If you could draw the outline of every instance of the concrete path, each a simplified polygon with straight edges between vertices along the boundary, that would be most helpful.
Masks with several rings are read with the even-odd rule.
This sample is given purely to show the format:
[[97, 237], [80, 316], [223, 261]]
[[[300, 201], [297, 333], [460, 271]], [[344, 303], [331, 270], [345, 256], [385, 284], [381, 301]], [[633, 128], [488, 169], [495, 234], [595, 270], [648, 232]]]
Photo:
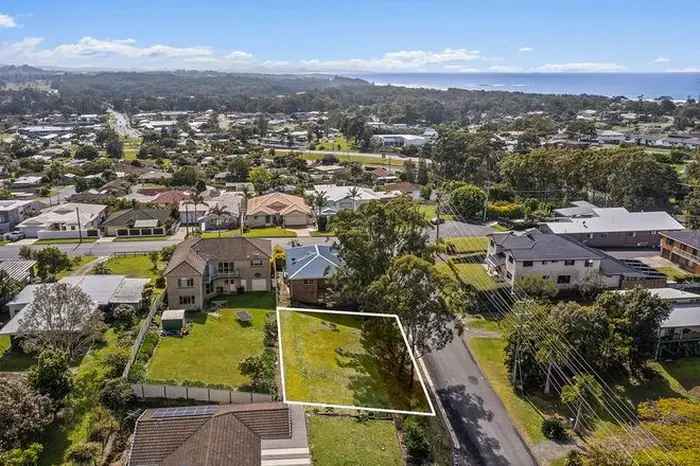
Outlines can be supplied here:
[[480, 464], [500, 466], [512, 465], [519, 466], [534, 466], [538, 464], [516, 429], [500, 399], [488, 383], [462, 339], [456, 336], [444, 349], [424, 356], [425, 362], [462, 448], [479, 458]]

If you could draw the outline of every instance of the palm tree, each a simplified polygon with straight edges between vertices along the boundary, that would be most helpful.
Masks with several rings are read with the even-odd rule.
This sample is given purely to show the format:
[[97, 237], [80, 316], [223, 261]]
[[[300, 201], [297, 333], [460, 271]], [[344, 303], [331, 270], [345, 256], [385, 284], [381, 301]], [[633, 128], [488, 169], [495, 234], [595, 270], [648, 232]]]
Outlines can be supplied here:
[[318, 224], [318, 220], [324, 207], [328, 205], [328, 199], [326, 191], [321, 191], [312, 195], [312, 204], [316, 218], [317, 226]]
[[195, 193], [190, 197], [190, 202], [193, 203], [194, 207], [194, 212], [195, 222], [198, 223], [197, 220], [198, 219], [197, 212], [197, 206], [201, 204], [204, 204], [204, 197], [199, 193]]
[[209, 214], [214, 216], [217, 220], [218, 232], [218, 236], [221, 237], [221, 223], [220, 225], [221, 218], [231, 214], [224, 206], [216, 205], [209, 210]]
[[353, 211], [357, 210], [356, 209], [356, 199], [359, 198], [360, 194], [359, 188], [356, 186], [352, 186], [349, 191], [349, 197], [351, 198]]

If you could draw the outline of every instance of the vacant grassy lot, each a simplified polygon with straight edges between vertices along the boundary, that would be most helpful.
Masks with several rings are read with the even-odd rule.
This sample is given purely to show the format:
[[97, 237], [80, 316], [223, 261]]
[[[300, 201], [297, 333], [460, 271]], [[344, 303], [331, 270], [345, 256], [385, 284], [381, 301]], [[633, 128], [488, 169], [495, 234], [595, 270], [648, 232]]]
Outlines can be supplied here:
[[[375, 358], [369, 355], [363, 345], [361, 334], [362, 317], [350, 315], [340, 315], [286, 311], [280, 311], [282, 335], [282, 355], [284, 366], [286, 396], [288, 400], [385, 409], [416, 410], [429, 410], [420, 385], [416, 383], [411, 393], [381, 371]], [[371, 317], [376, 320], [382, 317]]]
[[[158, 275], [158, 271], [153, 269], [153, 265], [148, 255], [126, 255], [122, 256], [112, 256], [105, 264], [114, 275], [124, 275], [130, 278], [142, 278], [155, 279]], [[161, 268], [165, 265], [159, 261], [158, 267]]]
[[483, 236], [475, 236], [473, 237], [455, 237], [445, 238], [444, 240], [448, 247], [450, 252], [456, 254], [465, 254], [481, 252], [486, 252], [489, 242], [488, 238]]
[[361, 466], [368, 465], [399, 466], [404, 464], [395, 426], [391, 420], [372, 420], [361, 422], [354, 417], [313, 415], [308, 418], [309, 438], [309, 444], [314, 464], [318, 466]]
[[[457, 280], [457, 277], [466, 283], [471, 284], [479, 290], [490, 291], [499, 288], [500, 286], [493, 278], [488, 275], [484, 266], [478, 263], [454, 263], [455, 270], [453, 271], [449, 264], [442, 262], [436, 265], [437, 268]], [[455, 272], [457, 275], [455, 278]]]
[[[358, 153], [358, 155], [350, 154], [334, 154], [338, 161], [351, 162], [356, 162], [362, 165], [374, 165], [379, 166], [384, 165], [388, 165], [396, 167], [403, 167], [404, 161], [400, 159], [375, 157], [374, 156], [364, 155]], [[310, 152], [301, 152], [301, 158], [305, 160], [322, 160], [326, 154]], [[279, 154], [290, 152], [294, 152], [299, 153], [299, 151], [278, 150], [275, 151]]]
[[[263, 327], [267, 314], [273, 311], [275, 304], [273, 294], [260, 292], [225, 298], [228, 303], [216, 314], [201, 312], [188, 315], [188, 319], [192, 324], [189, 334], [183, 337], [161, 337], [147, 368], [147, 380], [155, 382], [194, 383], [200, 385], [213, 385], [234, 388], [244, 387], [250, 380], [240, 373], [238, 366], [243, 359], [261, 353], [263, 349]], [[251, 325], [240, 324], [234, 312], [239, 310], [245, 310], [251, 313], [253, 320]]]
[[[437, 208], [436, 204], [422, 203], [418, 205], [419, 211], [423, 214], [424, 218], [429, 221], [432, 219], [437, 217]], [[454, 216], [449, 214], [441, 213], [441, 219], [446, 220], [453, 220]]]
[[[280, 227], [265, 227], [263, 228], [256, 228], [248, 230], [243, 236], [253, 238], [266, 238], [289, 237], [295, 237], [297, 236], [296, 232]], [[236, 237], [240, 236], [240, 229], [230, 229], [232, 230], [212, 231], [208, 231], [201, 234], [202, 238], [223, 238]]]

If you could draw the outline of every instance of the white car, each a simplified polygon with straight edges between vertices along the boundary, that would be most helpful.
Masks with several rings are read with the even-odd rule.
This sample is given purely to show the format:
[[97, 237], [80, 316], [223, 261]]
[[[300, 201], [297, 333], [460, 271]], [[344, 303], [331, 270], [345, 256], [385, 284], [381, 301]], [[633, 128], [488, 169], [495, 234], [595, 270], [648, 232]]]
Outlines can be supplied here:
[[14, 230], [14, 231], [6, 233], [3, 236], [4, 239], [10, 241], [17, 241], [22, 239], [25, 238], [25, 234], [22, 232], [18, 230]]

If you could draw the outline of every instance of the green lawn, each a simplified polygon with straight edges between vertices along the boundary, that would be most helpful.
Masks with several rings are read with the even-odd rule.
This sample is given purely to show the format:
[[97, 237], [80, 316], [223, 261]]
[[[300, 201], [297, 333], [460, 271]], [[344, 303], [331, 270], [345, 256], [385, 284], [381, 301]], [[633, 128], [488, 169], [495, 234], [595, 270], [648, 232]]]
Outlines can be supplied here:
[[130, 237], [118, 237], [114, 239], [114, 242], [123, 242], [144, 241], [161, 241], [166, 240], [170, 237], [167, 235], [158, 235], [156, 236]]
[[[422, 203], [418, 205], [419, 211], [423, 214], [424, 218], [429, 221], [432, 219], [437, 217], [437, 208], [436, 204]], [[449, 214], [441, 213], [441, 219], [446, 220], [453, 220], [454, 216]]]
[[[32, 245], [42, 245], [65, 244], [76, 244], [81, 242], [79, 238], [61, 238], [59, 239], [43, 239], [35, 241]], [[97, 238], [91, 237], [87, 238], [83, 238], [81, 243], [93, 243], [97, 241]]]
[[[487, 291], [494, 290], [500, 287], [500, 286], [493, 278], [489, 276], [484, 266], [478, 263], [455, 263], [454, 266], [459, 278], [466, 283], [474, 285], [477, 289]], [[455, 277], [454, 273], [448, 263], [440, 262], [435, 266], [441, 271], [452, 277]]]
[[489, 242], [488, 238], [483, 236], [476, 236], [472, 237], [457, 237], [443, 238], [448, 247], [450, 253], [459, 254], [466, 254], [478, 252], [484, 252], [487, 250]]
[[[267, 314], [275, 308], [274, 294], [259, 292], [229, 297], [225, 306], [217, 315], [200, 312], [187, 315], [192, 324], [190, 332], [183, 337], [161, 337], [147, 368], [147, 380], [155, 382], [194, 383], [201, 385], [226, 386], [232, 388], [244, 387], [250, 380], [239, 372], [238, 365], [244, 358], [261, 353], [263, 349], [263, 328]], [[245, 310], [250, 312], [253, 317], [252, 325], [242, 325], [236, 318], [234, 310]]]
[[[153, 271], [153, 266], [148, 255], [126, 255], [122, 256], [112, 256], [105, 264], [114, 275], [124, 275], [130, 278], [142, 278], [155, 279], [158, 275], [157, 271]], [[163, 267], [162, 261], [158, 267]]]
[[324, 151], [334, 151], [347, 152], [351, 151], [356, 150], [355, 146], [343, 136], [339, 136], [334, 139], [324, 138], [315, 145], [315, 150]]
[[313, 231], [309, 234], [313, 237], [333, 237], [337, 234], [333, 231], [319, 232], [321, 231]]
[[258, 237], [261, 238], [291, 237], [295, 237], [298, 235], [294, 231], [287, 229], [279, 227], [265, 227], [261, 228], [255, 228], [251, 229], [244, 233], [244, 236], [254, 238]]
[[490, 225], [491, 227], [492, 228], [498, 232], [506, 232], [511, 230], [507, 227], [498, 223], [494, 223], [496, 224]]
[[367, 465], [398, 466], [405, 465], [397, 435], [397, 431], [392, 421], [388, 420], [370, 420], [362, 422], [353, 417], [341, 416], [312, 415], [308, 417], [309, 443], [314, 466], [363, 466]]
[[96, 259], [96, 256], [88, 255], [84, 255], [77, 258], [73, 258], [72, 265], [69, 269], [59, 272], [56, 276], [57, 279], [60, 279], [66, 276], [72, 275], [75, 271], [84, 266], [92, 262]]
[[689, 273], [675, 266], [670, 266], [666, 267], [657, 267], [656, 270], [666, 275], [668, 279], [676, 281], [690, 277], [692, 274]]
[[[416, 383], [411, 394], [381, 370], [375, 358], [369, 355], [363, 346], [361, 335], [362, 318], [352, 315], [340, 315], [287, 311], [280, 311], [282, 335], [282, 356], [284, 365], [285, 387], [287, 400], [386, 409], [415, 410], [427, 410], [427, 405], [420, 384]], [[383, 317], [370, 317], [377, 320]]]
[[669, 379], [671, 386], [674, 387], [674, 381], [678, 384], [677, 388], [681, 391], [685, 391], [691, 396], [700, 398], [700, 358], [697, 357], [693, 358], [685, 358], [670, 362], [653, 363], [652, 367], [656, 366], [658, 372]]
[[4, 371], [11, 372], [20, 372], [28, 370], [34, 363], [34, 358], [21, 352], [14, 352], [10, 350], [10, 337], [5, 335], [0, 337], [0, 372]]
[[[344, 154], [335, 154], [335, 157], [342, 162], [356, 162], [362, 165], [369, 165], [384, 166], [388, 165], [396, 167], [402, 167], [404, 164], [404, 160], [400, 159], [375, 157], [361, 154], [356, 155]], [[293, 151], [282, 149], [277, 149], [275, 153], [280, 154], [291, 152], [300, 153], [303, 160], [321, 160], [324, 158], [324, 154], [299, 151]]]
[[524, 435], [531, 445], [546, 439], [541, 430], [543, 418], [533, 404], [515, 394], [511, 385], [506, 368], [503, 361], [504, 357], [505, 340], [501, 338], [488, 338], [474, 337], [469, 339], [468, 345], [485, 376], [502, 401], [519, 431]]

